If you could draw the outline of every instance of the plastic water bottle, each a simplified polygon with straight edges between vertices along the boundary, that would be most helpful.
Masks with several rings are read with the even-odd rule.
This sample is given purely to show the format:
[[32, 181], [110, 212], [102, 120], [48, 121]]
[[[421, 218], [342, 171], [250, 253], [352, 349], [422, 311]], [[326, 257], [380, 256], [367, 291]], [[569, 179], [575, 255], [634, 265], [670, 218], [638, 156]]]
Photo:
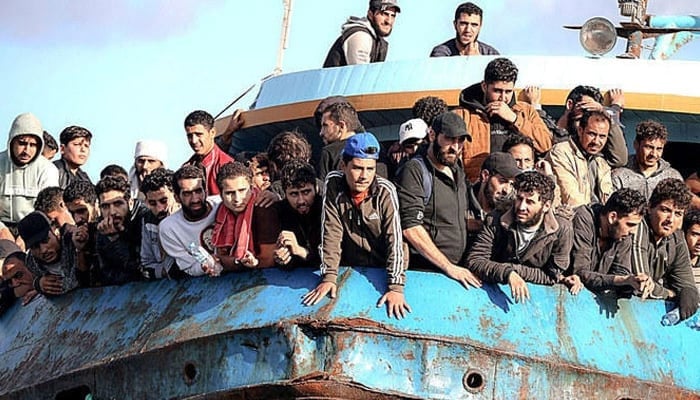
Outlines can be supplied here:
[[680, 320], [679, 308], [674, 308], [674, 309], [670, 311], [663, 316], [661, 320], [661, 324], [664, 326], [670, 326], [678, 324]]
[[221, 265], [215, 261], [213, 257], [203, 248], [195, 243], [196, 242], [191, 242], [188, 247], [188, 251], [193, 257], [196, 261], [200, 263], [205, 270], [213, 276], [219, 276], [223, 269]]

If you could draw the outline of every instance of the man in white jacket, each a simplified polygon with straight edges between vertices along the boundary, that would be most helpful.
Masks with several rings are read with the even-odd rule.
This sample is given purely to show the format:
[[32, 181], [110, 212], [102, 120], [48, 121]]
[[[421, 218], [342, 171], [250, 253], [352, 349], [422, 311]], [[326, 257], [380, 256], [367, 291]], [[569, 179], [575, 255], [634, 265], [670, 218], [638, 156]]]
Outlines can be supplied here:
[[59, 176], [57, 168], [48, 160], [41, 156], [44, 145], [42, 125], [36, 116], [30, 113], [24, 113], [17, 116], [13, 122], [8, 135], [8, 148], [0, 154], [0, 220], [8, 226], [16, 236], [16, 224], [25, 216], [34, 210], [34, 202], [39, 192], [43, 189], [50, 186], [59, 186]]

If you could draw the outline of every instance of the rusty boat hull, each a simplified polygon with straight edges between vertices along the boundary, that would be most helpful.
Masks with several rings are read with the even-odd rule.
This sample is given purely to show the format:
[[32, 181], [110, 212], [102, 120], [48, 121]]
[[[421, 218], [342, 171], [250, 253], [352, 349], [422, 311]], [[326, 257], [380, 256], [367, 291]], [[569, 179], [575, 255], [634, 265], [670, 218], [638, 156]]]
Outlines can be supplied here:
[[664, 302], [613, 298], [585, 292], [573, 297], [562, 287], [530, 286], [532, 301], [515, 305], [510, 299], [507, 286], [487, 285], [483, 288], [467, 290], [439, 273], [409, 271], [406, 298], [414, 311], [404, 320], [389, 319], [376, 303], [386, 287], [385, 271], [371, 268], [342, 268], [337, 299], [325, 299], [315, 307], [301, 306], [300, 297], [317, 284], [318, 276], [311, 268], [293, 271], [269, 270], [185, 280], [135, 283], [122, 286], [78, 290], [59, 298], [38, 298], [25, 307], [16, 305], [0, 319], [0, 351], [4, 357], [0, 370], [0, 399], [65, 399], [88, 393], [95, 399], [287, 399], [291, 398], [338, 399], [660, 399], [700, 399], [696, 351], [700, 333], [682, 324], [663, 328], [659, 320], [666, 310]]

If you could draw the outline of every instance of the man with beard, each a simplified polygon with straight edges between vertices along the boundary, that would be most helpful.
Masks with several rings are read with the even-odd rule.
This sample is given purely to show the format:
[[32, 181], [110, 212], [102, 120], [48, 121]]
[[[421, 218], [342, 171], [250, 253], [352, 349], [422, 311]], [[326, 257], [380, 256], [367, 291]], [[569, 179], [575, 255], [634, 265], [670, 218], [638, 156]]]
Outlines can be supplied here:
[[683, 225], [683, 230], [685, 234], [686, 243], [688, 247], [691, 266], [696, 287], [700, 290], [700, 210], [692, 210], [685, 215]]
[[190, 159], [185, 162], [185, 165], [192, 165], [200, 167], [205, 170], [207, 195], [215, 195], [219, 194], [216, 182], [216, 177], [220, 168], [227, 163], [234, 161], [233, 158], [223, 151], [215, 144], [216, 130], [214, 126], [214, 118], [207, 111], [198, 110], [189, 114], [185, 120], [184, 125], [187, 136], [188, 143], [194, 152]]
[[322, 114], [320, 136], [324, 144], [321, 154], [318, 166], [318, 177], [323, 181], [328, 173], [338, 169], [341, 161], [343, 149], [348, 138], [352, 136], [356, 133], [364, 130], [360, 122], [355, 108], [348, 102], [339, 102], [329, 105]]
[[404, 297], [404, 291], [406, 263], [401, 231], [397, 194], [393, 184], [387, 180], [376, 175], [376, 168], [380, 150], [378, 140], [370, 133], [359, 133], [348, 139], [344, 148], [341, 170], [329, 173], [326, 180], [326, 193], [323, 200], [321, 243], [321, 271], [322, 279], [318, 286], [304, 296], [302, 302], [308, 306], [316, 304], [329, 293], [331, 298], [336, 298], [339, 265], [365, 266], [372, 267], [386, 265], [388, 289], [376, 304], [379, 308], [386, 303], [388, 316], [400, 319], [406, 316], [410, 308]]
[[149, 211], [140, 202], [136, 204], [130, 196], [130, 185], [123, 177], [106, 176], [97, 183], [95, 189], [98, 199], [102, 219], [97, 226], [96, 249], [99, 262], [99, 283], [103, 285], [118, 285], [128, 282], [142, 279], [140, 253], [143, 216]]
[[[510, 285], [512, 298], [518, 303], [530, 298], [529, 292], [526, 282], [551, 285], [557, 282], [564, 282], [564, 272], [568, 269], [573, 233], [569, 220], [553, 215], [552, 202], [554, 195], [554, 184], [551, 179], [535, 171], [528, 171], [518, 175], [515, 180], [516, 197], [512, 206], [504, 212], [498, 210], [489, 216], [472, 249], [468, 259], [468, 267], [485, 281]], [[570, 288], [574, 294], [578, 292], [582, 285]]]
[[638, 229], [643, 217], [647, 199], [636, 190], [624, 188], [613, 193], [605, 204], [585, 205], [577, 208], [572, 222], [573, 228], [573, 246], [571, 254], [571, 265], [565, 279], [568, 285], [580, 280], [589, 290], [596, 291], [611, 290], [623, 285], [627, 289], [641, 290], [643, 277], [631, 271], [631, 256], [632, 236]]
[[165, 164], [167, 160], [167, 145], [161, 141], [157, 140], [141, 140], [136, 143], [134, 155], [134, 162], [129, 171], [128, 178], [131, 188], [131, 198], [143, 201], [145, 198], [144, 193], [140, 191], [140, 187], [145, 177], [158, 168], [165, 168]]
[[658, 183], [666, 178], [683, 179], [680, 173], [671, 167], [669, 163], [661, 158], [668, 138], [668, 131], [664, 125], [651, 119], [639, 123], [636, 128], [636, 136], [633, 144], [635, 151], [635, 155], [630, 157], [626, 167], [613, 169], [612, 174], [612, 183], [615, 190], [625, 186], [638, 190], [648, 199]]
[[319, 251], [321, 240], [321, 221], [322, 199], [316, 190], [316, 175], [312, 166], [306, 162], [299, 160], [292, 160], [283, 167], [280, 176], [282, 187], [285, 193], [285, 201], [279, 202], [279, 212], [281, 231], [277, 241], [277, 247], [274, 255], [276, 264], [288, 268], [294, 268], [303, 266], [314, 267], [320, 264]]
[[334, 43], [328, 53], [323, 68], [359, 64], [364, 64], [385, 61], [388, 50], [388, 42], [384, 39], [390, 35], [397, 15], [401, 11], [397, 0], [370, 0], [366, 18], [350, 17], [342, 27], [342, 34]]
[[688, 248], [681, 228], [684, 214], [691, 202], [690, 191], [680, 179], [667, 178], [658, 183], [649, 200], [649, 210], [633, 240], [632, 259], [632, 267], [639, 272], [642, 285], [641, 296], [657, 299], [672, 300], [678, 304], [681, 321], [689, 318], [696, 312], [700, 298], [693, 277]]
[[33, 285], [38, 292], [49, 295], [60, 295], [79, 287], [78, 271], [83, 272], [89, 271], [90, 267], [84, 248], [87, 241], [87, 236], [71, 232], [67, 224], [58, 229], [52, 227], [48, 218], [43, 213], [36, 211], [29, 214], [18, 223], [18, 230], [29, 251], [26, 263], [27, 267], [35, 277]]
[[181, 209], [162, 220], [160, 224], [159, 238], [165, 252], [174, 259], [180, 270], [191, 276], [200, 276], [206, 274], [201, 264], [188, 252], [188, 247], [192, 243], [202, 247], [210, 253], [214, 251], [211, 242], [211, 236], [217, 208], [221, 200], [219, 196], [206, 197], [206, 186], [207, 182], [202, 169], [191, 165], [185, 165], [176, 171], [173, 177], [173, 188], [176, 201], [181, 205]]
[[178, 210], [180, 206], [175, 200], [173, 189], [173, 172], [160, 167], [144, 177], [139, 190], [145, 197], [144, 201], [150, 212], [145, 214], [142, 224], [142, 240], [140, 252], [142, 273], [146, 279], [158, 279], [166, 277], [177, 277], [181, 272], [177, 267], [173, 268], [176, 260], [164, 252], [159, 237], [159, 225], [164, 219]]
[[471, 285], [477, 287], [481, 286], [481, 281], [467, 269], [459, 266], [463, 264], [467, 246], [466, 223], [467, 201], [467, 185], [460, 159], [465, 142], [471, 139], [463, 120], [453, 113], [447, 112], [435, 118], [428, 132], [429, 146], [424, 154], [418, 154], [407, 162], [399, 175], [397, 188], [399, 197], [401, 221], [404, 237], [411, 247], [410, 260], [411, 267], [428, 268], [437, 268], [451, 278], [459, 282], [467, 288]]
[[15, 117], [8, 136], [8, 149], [0, 153], [0, 220], [11, 230], [13, 235], [17, 235], [16, 226], [19, 221], [34, 210], [34, 203], [37, 195], [41, 189], [51, 186], [58, 186], [58, 171], [54, 165], [41, 155], [44, 147], [43, 136], [43, 130], [40, 122], [33, 114], [25, 113]]
[[474, 55], [499, 55], [499, 52], [494, 48], [478, 40], [483, 20], [483, 10], [472, 2], [466, 2], [458, 6], [455, 13], [453, 24], [455, 31], [455, 38], [447, 41], [433, 48], [430, 56], [434, 57]]
[[59, 135], [61, 158], [53, 162], [59, 172], [59, 185], [61, 189], [65, 189], [69, 184], [77, 180], [86, 181], [92, 183], [88, 175], [80, 168], [87, 162], [90, 152], [92, 133], [85, 128], [78, 126], [69, 126], [62, 131]]
[[610, 166], [605, 160], [601, 153], [607, 141], [610, 130], [611, 122], [610, 116], [604, 111], [585, 111], [577, 128], [578, 135], [571, 137], [565, 142], [558, 143], [552, 149], [547, 159], [551, 164], [557, 179], [557, 185], [560, 191], [561, 203], [573, 207], [594, 203], [605, 203], [613, 191]]
[[470, 86], [460, 92], [459, 103], [460, 107], [454, 111], [464, 120], [473, 139], [471, 146], [465, 146], [463, 150], [462, 159], [467, 176], [470, 181], [474, 181], [478, 178], [481, 165], [489, 153], [500, 150], [504, 142], [509, 134], [518, 134], [527, 136], [532, 138], [537, 152], [545, 153], [552, 147], [552, 135], [533, 107], [525, 102], [515, 101], [514, 86], [517, 79], [518, 71], [517, 67], [507, 58], [497, 58], [488, 63], [484, 73], [484, 78], [482, 82]]

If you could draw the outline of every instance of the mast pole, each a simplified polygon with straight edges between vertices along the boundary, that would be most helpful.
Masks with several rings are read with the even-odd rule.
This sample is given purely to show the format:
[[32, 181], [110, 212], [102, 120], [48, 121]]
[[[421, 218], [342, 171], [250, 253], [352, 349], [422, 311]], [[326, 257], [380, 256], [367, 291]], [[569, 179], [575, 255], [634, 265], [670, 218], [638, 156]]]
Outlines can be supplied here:
[[282, 71], [283, 62], [284, 58], [284, 51], [288, 48], [289, 30], [291, 23], [292, 14], [293, 0], [283, 0], [284, 6], [284, 13], [282, 23], [282, 29], [278, 51], [277, 58], [277, 63], [275, 68], [272, 75], [279, 75]]

